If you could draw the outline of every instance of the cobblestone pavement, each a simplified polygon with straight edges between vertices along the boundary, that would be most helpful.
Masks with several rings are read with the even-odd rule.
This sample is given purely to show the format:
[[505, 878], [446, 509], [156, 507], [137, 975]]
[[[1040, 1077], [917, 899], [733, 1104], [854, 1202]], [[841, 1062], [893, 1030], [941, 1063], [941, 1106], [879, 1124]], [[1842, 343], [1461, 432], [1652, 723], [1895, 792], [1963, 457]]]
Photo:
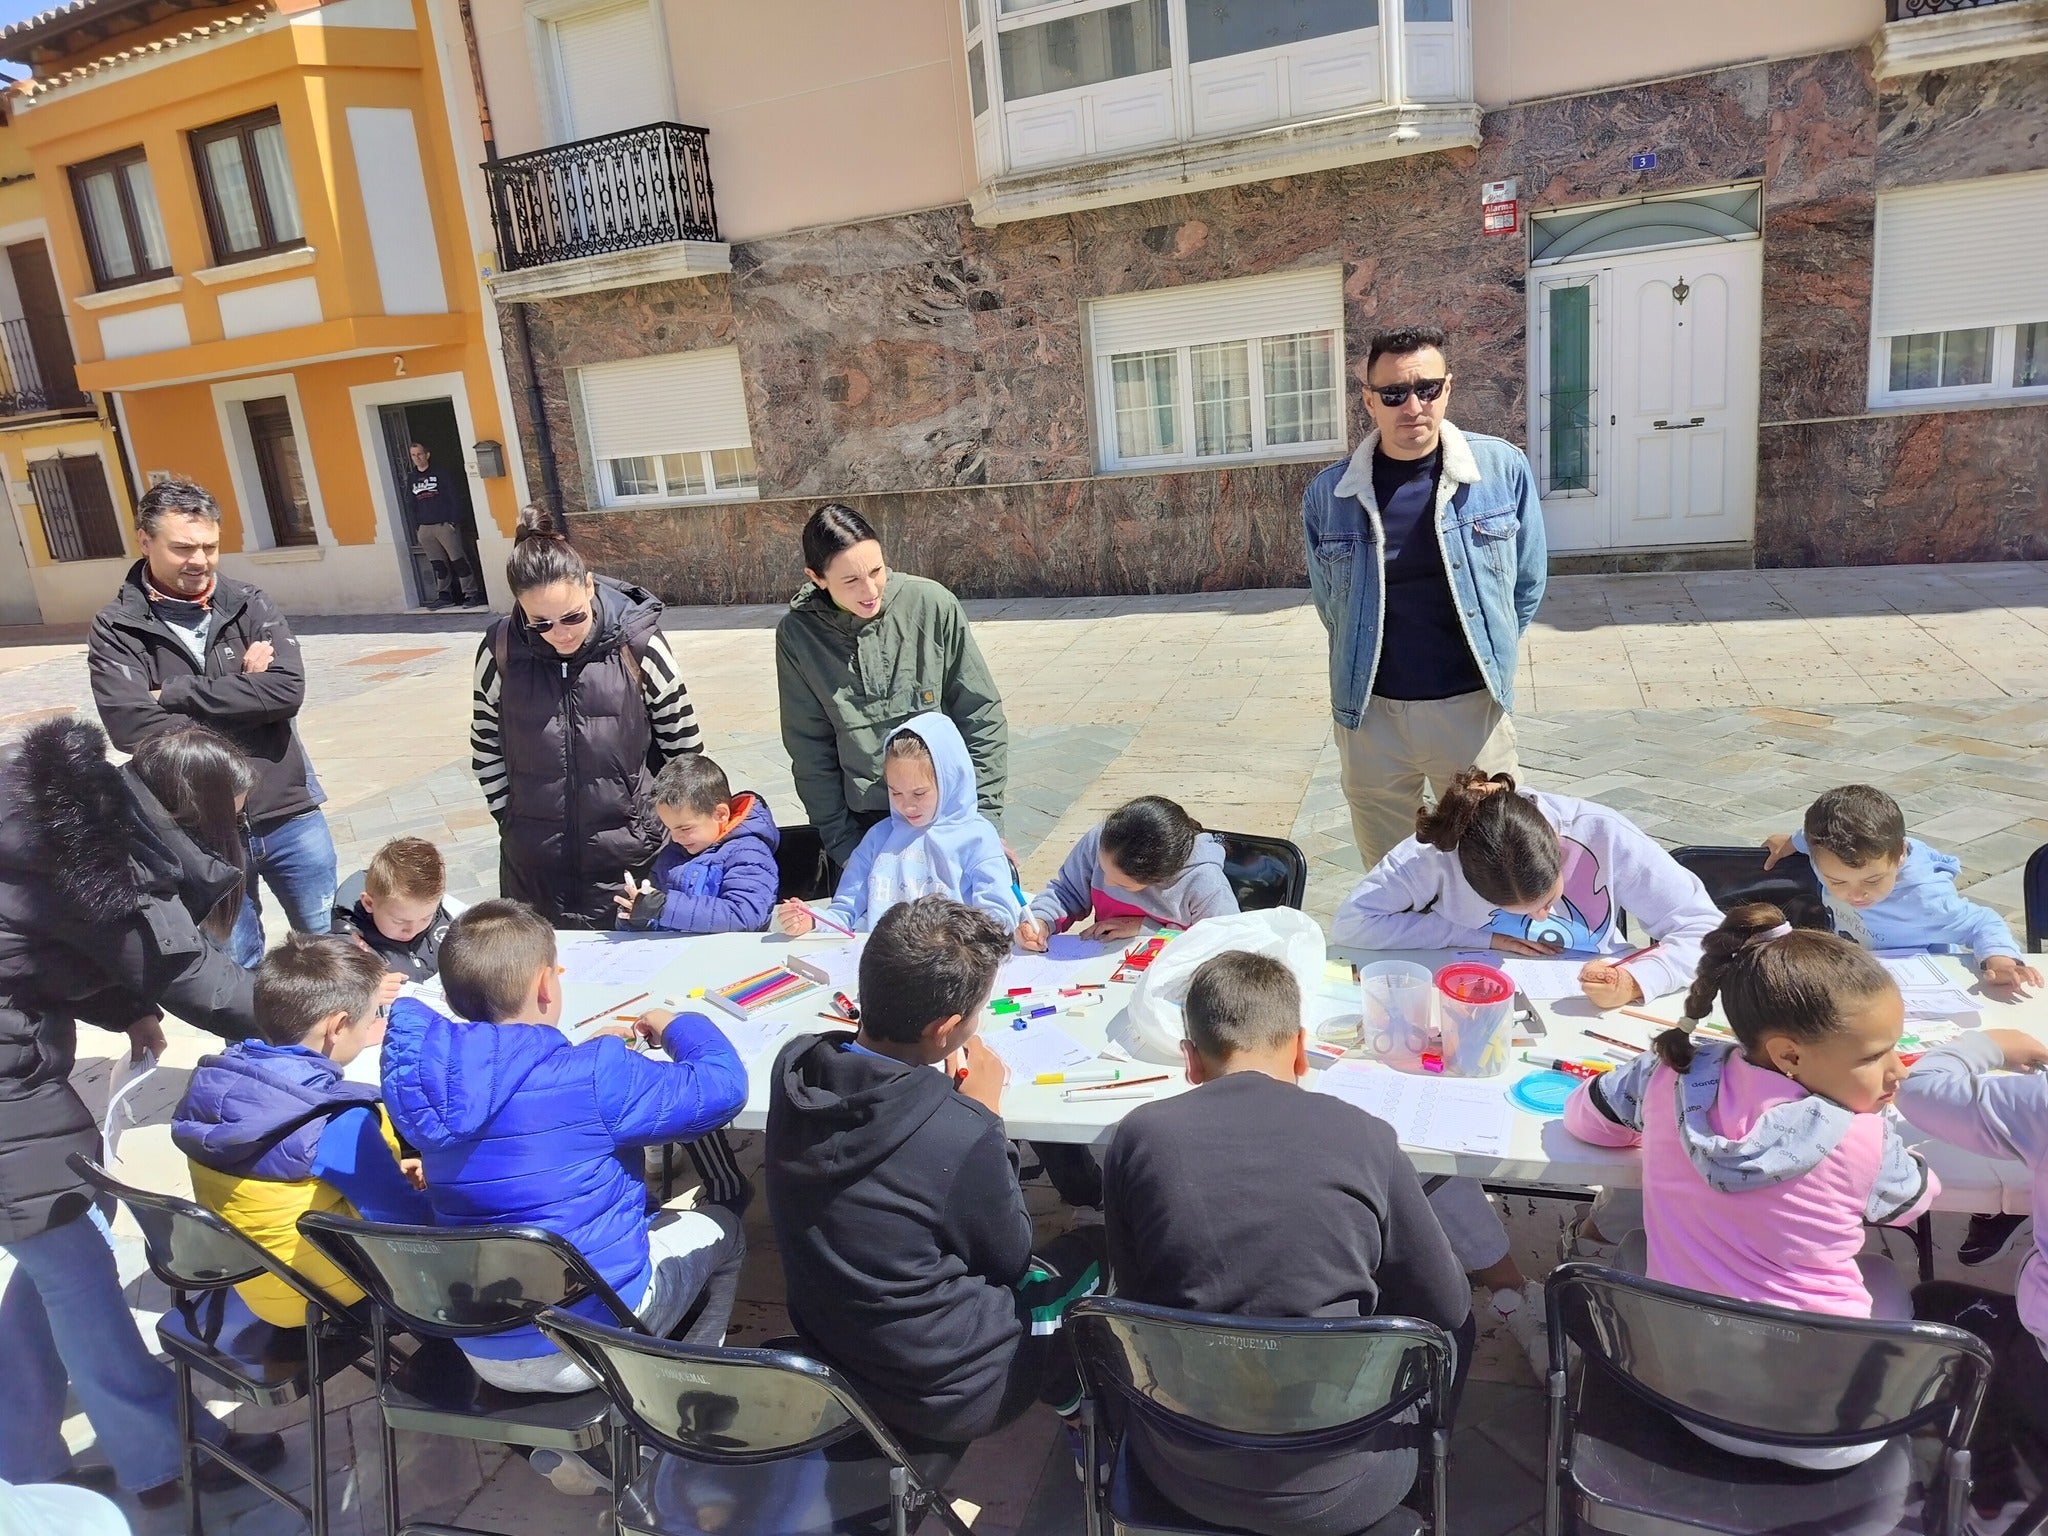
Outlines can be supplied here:
[[[2002, 565], [1562, 578], [1553, 582], [1518, 669], [1518, 726], [1527, 781], [1615, 805], [1666, 844], [1748, 842], [1792, 825], [1817, 791], [1851, 779], [1879, 783], [1901, 800], [1914, 833], [1962, 858], [1965, 890], [2020, 922], [2020, 869], [2048, 827], [2048, 566]], [[1031, 882], [1044, 879], [1089, 822], [1136, 793], [1167, 792], [1215, 828], [1291, 835], [1312, 861], [1308, 908], [1326, 919], [1358, 874], [1330, 738], [1323, 633], [1304, 592], [1278, 591], [1197, 596], [969, 603], [977, 636], [1005, 693], [1013, 731], [1007, 835]], [[495, 891], [495, 836], [467, 768], [469, 674], [482, 615], [304, 620], [310, 688], [300, 727], [325, 786], [344, 875], [390, 836], [417, 832], [443, 845], [458, 896]], [[774, 714], [771, 608], [672, 610], [667, 623], [711, 751], [738, 785], [762, 791], [781, 820], [799, 819]], [[1454, 1528], [1463, 1536], [1531, 1531], [1540, 1508], [1541, 1411], [1526, 1365], [1502, 1338], [1485, 1338], [1460, 1420]], [[519, 1461], [424, 1440], [405, 1448], [408, 1511], [522, 1533], [600, 1531], [603, 1501], [559, 1498]], [[954, 1484], [984, 1533], [1079, 1531], [1079, 1496], [1055, 1421], [1038, 1412], [971, 1453]], [[0, 630], [0, 739], [51, 713], [91, 708], [80, 633]], [[352, 1387], [328, 1456], [347, 1536], [380, 1529], [371, 1412]], [[163, 1126], [204, 1038], [182, 1030], [123, 1155], [129, 1173], [174, 1186], [184, 1175]], [[780, 1270], [759, 1201], [748, 1222], [752, 1250], [735, 1337], [752, 1342], [782, 1330]], [[1525, 1267], [1546, 1269], [1563, 1206], [1517, 1200], [1510, 1220]], [[251, 1496], [221, 1500], [208, 1529], [244, 1536], [296, 1528]], [[108, 1061], [82, 1061], [81, 1083], [103, 1099]], [[306, 1482], [302, 1432], [286, 1481]], [[129, 1275], [143, 1271], [132, 1234], [121, 1244]], [[147, 1325], [152, 1283], [143, 1275], [134, 1291]], [[1035, 1204], [1048, 1223], [1060, 1218], [1039, 1186]]]

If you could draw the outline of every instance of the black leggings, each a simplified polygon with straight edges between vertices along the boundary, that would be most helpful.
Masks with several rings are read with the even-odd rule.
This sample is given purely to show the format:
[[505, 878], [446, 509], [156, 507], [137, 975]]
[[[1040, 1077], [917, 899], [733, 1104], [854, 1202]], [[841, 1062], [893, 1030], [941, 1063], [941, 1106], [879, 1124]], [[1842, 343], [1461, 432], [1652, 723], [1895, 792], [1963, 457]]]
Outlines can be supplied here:
[[2021, 1321], [2015, 1297], [1956, 1282], [1942, 1281], [1924, 1284], [1913, 1291], [1915, 1318], [1959, 1327], [1978, 1337], [1990, 1348], [1995, 1362], [1987, 1396], [1971, 1440], [1974, 1480], [1982, 1495], [1975, 1500], [1983, 1508], [2017, 1494], [2013, 1478], [2019, 1444], [2048, 1449], [2048, 1359], [2039, 1340]]

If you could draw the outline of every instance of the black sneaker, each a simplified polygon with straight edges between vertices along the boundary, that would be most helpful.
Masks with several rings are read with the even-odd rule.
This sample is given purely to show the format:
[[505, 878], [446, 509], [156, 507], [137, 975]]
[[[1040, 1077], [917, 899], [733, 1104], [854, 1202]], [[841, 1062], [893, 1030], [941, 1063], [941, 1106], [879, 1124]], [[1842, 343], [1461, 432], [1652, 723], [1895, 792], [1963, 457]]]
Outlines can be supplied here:
[[2029, 1218], [2022, 1214], [1978, 1214], [1971, 1217], [1965, 1237], [1958, 1251], [1959, 1261], [1966, 1266], [1979, 1266], [1997, 1257], [2005, 1248], [2013, 1235]]

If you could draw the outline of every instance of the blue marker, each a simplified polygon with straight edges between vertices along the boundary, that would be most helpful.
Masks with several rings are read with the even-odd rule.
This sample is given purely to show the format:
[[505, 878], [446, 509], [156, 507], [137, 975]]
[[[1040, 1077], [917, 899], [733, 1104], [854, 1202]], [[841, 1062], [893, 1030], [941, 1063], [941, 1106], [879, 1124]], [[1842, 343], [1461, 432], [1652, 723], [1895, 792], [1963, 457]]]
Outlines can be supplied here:
[[1031, 1010], [1024, 1016], [1027, 1020], [1050, 1016], [1055, 1014], [1059, 1011], [1056, 1005], [1047, 1005]]

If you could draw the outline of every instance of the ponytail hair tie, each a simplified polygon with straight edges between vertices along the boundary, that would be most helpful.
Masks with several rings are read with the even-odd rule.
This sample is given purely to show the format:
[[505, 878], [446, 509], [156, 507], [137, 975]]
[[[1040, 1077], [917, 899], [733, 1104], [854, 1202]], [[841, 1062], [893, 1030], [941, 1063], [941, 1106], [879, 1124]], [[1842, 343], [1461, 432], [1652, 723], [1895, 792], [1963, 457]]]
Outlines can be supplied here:
[[1782, 922], [1771, 928], [1754, 934], [1746, 942], [1743, 948], [1757, 948], [1787, 936], [1795, 930], [1789, 922]]

